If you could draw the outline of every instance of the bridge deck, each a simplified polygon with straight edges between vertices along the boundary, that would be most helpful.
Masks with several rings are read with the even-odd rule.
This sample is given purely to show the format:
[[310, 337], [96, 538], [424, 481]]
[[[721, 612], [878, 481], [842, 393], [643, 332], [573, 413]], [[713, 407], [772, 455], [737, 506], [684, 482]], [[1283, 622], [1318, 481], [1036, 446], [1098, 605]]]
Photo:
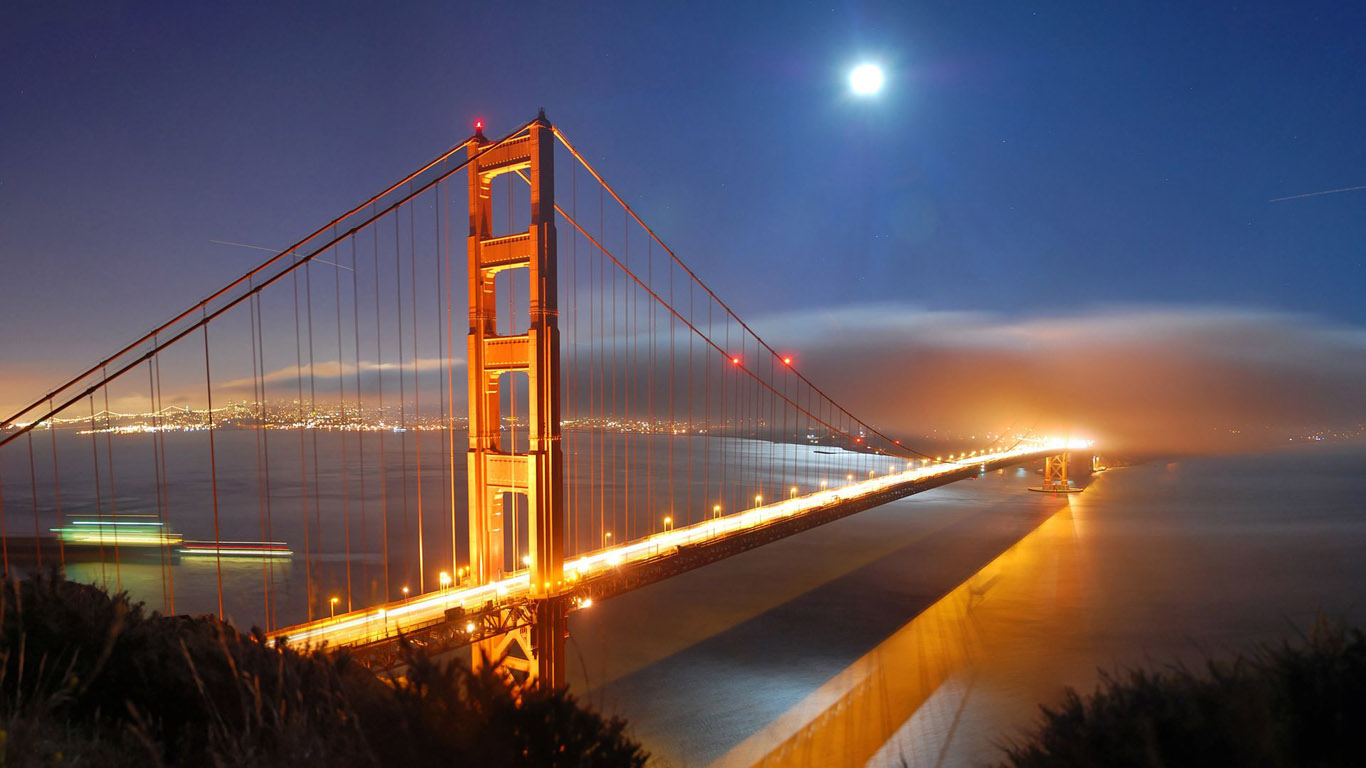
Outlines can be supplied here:
[[[604, 548], [565, 563], [567, 609], [574, 610], [615, 595], [888, 501], [974, 475], [979, 471], [1019, 463], [1057, 452], [1062, 446], [1036, 444], [979, 456], [957, 463], [934, 464], [876, 477], [750, 509], [650, 536], [630, 543]], [[528, 572], [524, 569], [495, 582], [467, 588], [449, 588], [329, 618], [283, 628], [267, 635], [272, 641], [297, 646], [348, 648], [372, 666], [386, 667], [394, 661], [400, 634], [421, 646], [459, 647], [531, 622], [532, 612]]]

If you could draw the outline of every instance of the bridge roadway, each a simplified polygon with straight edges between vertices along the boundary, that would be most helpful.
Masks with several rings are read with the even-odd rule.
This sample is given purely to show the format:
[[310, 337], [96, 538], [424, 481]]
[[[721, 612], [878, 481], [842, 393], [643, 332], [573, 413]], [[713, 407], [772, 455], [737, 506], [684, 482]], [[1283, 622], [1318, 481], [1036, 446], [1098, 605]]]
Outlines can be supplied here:
[[[588, 607], [595, 602], [863, 510], [992, 469], [1017, 464], [1067, 450], [1062, 442], [1032, 442], [1009, 449], [944, 463], [925, 464], [828, 489], [767, 504], [595, 551], [565, 562], [562, 610], [569, 611]], [[402, 664], [398, 639], [439, 652], [470, 644], [530, 624], [536, 615], [526, 568], [493, 582], [473, 587], [450, 587], [389, 603], [269, 632], [268, 641], [298, 647], [346, 648], [361, 663], [381, 670]]]

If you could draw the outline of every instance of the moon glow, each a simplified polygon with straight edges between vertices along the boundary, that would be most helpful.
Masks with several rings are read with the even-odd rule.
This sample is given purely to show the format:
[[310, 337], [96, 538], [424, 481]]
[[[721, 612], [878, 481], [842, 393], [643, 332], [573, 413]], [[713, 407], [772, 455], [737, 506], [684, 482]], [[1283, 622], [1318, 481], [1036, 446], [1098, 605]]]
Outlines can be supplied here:
[[849, 75], [849, 81], [850, 87], [855, 94], [862, 96], [871, 96], [879, 92], [883, 86], [885, 79], [884, 73], [878, 65], [870, 63], [865, 63], [854, 68]]

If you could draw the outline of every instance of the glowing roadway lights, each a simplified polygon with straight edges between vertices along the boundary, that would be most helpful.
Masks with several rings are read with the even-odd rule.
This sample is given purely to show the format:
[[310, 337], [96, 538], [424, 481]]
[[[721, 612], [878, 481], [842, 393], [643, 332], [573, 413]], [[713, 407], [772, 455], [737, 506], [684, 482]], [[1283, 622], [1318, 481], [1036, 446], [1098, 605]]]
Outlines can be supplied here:
[[[780, 520], [793, 518], [910, 483], [962, 470], [966, 466], [948, 461], [852, 482], [842, 487], [775, 502], [649, 536], [627, 544], [612, 544], [609, 531], [604, 537], [604, 548], [565, 562], [563, 586], [567, 587], [624, 565], [671, 555], [678, 547], [710, 542]], [[290, 645], [354, 645], [393, 637], [397, 630], [433, 625], [444, 621], [447, 608], [477, 608], [487, 603], [524, 598], [531, 593], [528, 570], [521, 570], [501, 580], [474, 587], [445, 589], [409, 597], [407, 587], [403, 588], [404, 600], [279, 630], [269, 636], [275, 640], [287, 635]], [[1066, 441], [1030, 441], [1012, 449], [979, 455], [973, 464], [1023, 458], [1067, 448]], [[587, 599], [579, 607], [588, 607]]]

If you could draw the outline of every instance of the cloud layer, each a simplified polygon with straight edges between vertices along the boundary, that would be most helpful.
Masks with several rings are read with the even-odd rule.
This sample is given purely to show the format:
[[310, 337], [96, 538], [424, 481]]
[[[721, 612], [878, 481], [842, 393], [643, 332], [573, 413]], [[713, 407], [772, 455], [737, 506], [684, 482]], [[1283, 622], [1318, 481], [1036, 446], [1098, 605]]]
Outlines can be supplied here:
[[1013, 425], [1093, 436], [1121, 450], [1222, 450], [1283, 442], [1310, 429], [1366, 423], [1366, 329], [1337, 325], [1306, 315], [1213, 307], [1112, 307], [1052, 317], [1013, 320], [982, 313], [937, 312], [896, 305], [833, 308], [765, 318], [755, 325], [764, 336], [799, 351], [801, 367], [837, 399], [852, 404], [865, 419], [906, 431], [953, 430], [976, 432]]
[[[759, 318], [752, 325], [777, 348], [795, 355], [798, 369], [863, 420], [909, 437], [933, 432], [972, 435], [1011, 427], [1095, 438], [1113, 451], [1207, 451], [1251, 448], [1280, 443], [1318, 429], [1366, 424], [1366, 328], [1335, 324], [1310, 315], [1204, 306], [1122, 306], [1018, 320], [983, 312], [942, 312], [901, 305], [863, 305], [825, 308]], [[350, 396], [358, 375], [368, 403], [382, 376], [389, 403], [397, 392], [397, 364], [319, 362], [308, 391], [333, 398], [339, 373]], [[168, 378], [165, 404], [202, 404], [202, 384], [196, 368], [184, 382]], [[135, 381], [114, 391], [109, 407], [115, 410], [146, 410], [146, 387]], [[298, 376], [310, 373], [291, 366], [266, 373], [270, 397], [289, 399]], [[252, 380], [225, 371], [215, 389], [226, 398], [251, 398]], [[662, 370], [649, 377], [638, 371], [621, 379], [621, 387], [666, 386]], [[441, 360], [423, 357], [416, 365], [426, 388], [435, 388]], [[456, 361], [455, 402], [462, 411], [465, 399], [463, 361]], [[431, 408], [441, 397], [423, 394], [424, 403]], [[641, 390], [632, 401], [648, 402]]]

